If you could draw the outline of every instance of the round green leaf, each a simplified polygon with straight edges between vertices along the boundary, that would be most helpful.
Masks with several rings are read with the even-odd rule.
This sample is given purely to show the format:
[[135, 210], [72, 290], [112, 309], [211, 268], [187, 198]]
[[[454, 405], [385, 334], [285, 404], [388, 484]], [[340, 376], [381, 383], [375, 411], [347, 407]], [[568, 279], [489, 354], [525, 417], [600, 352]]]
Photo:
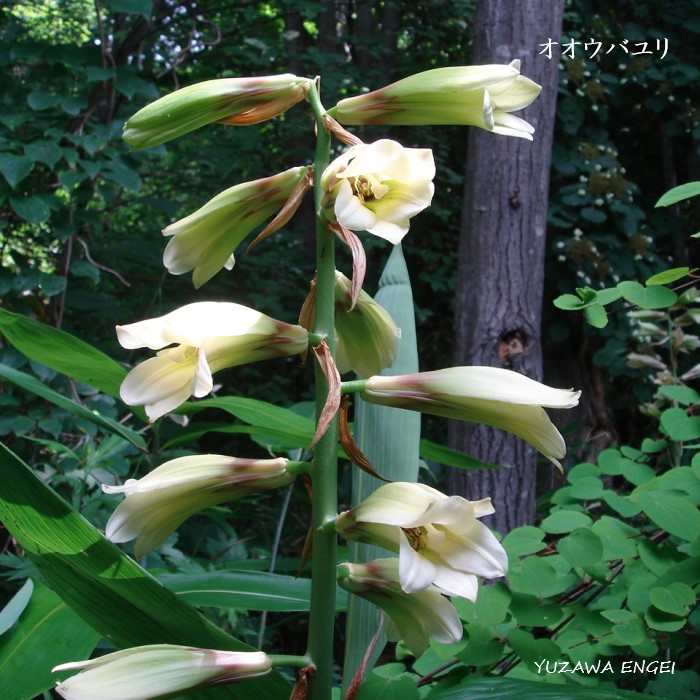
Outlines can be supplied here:
[[659, 387], [659, 393], [683, 405], [692, 405], [700, 402], [700, 393], [697, 391], [689, 387], [680, 385], [668, 385]]
[[688, 614], [690, 607], [695, 604], [696, 597], [692, 588], [680, 582], [674, 582], [667, 586], [652, 588], [650, 592], [650, 601], [660, 610], [672, 614], [684, 616]]
[[608, 323], [608, 316], [603, 306], [599, 304], [593, 304], [584, 309], [584, 315], [588, 323], [595, 328], [604, 328]]
[[648, 286], [653, 285], [663, 285], [671, 283], [683, 278], [690, 272], [690, 267], [680, 267], [676, 268], [670, 269], [654, 275], [646, 280], [645, 284]]
[[636, 494], [634, 497], [651, 520], [659, 527], [673, 535], [690, 542], [694, 541], [700, 534], [700, 513], [687, 496], [679, 496], [674, 492], [655, 491]]
[[654, 285], [650, 287], [645, 287], [637, 282], [631, 281], [625, 281], [618, 284], [618, 288], [622, 293], [624, 298], [631, 303], [636, 305], [643, 309], [648, 309], [667, 308], [673, 305], [677, 299], [676, 293], [662, 286]]
[[589, 529], [585, 528], [578, 528], [569, 535], [558, 542], [557, 547], [560, 554], [574, 567], [586, 567], [600, 562], [603, 556], [603, 545], [601, 539], [593, 532]]
[[585, 514], [578, 511], [570, 510], [560, 510], [554, 512], [543, 521], [541, 525], [542, 529], [546, 532], [556, 534], [570, 532], [577, 528], [590, 526], [591, 522], [591, 518]]
[[565, 294], [556, 298], [553, 302], [554, 306], [563, 310], [579, 310], [585, 306], [585, 302], [581, 300], [578, 296], [571, 294]]
[[575, 498], [583, 500], [590, 500], [598, 498], [602, 495], [604, 488], [602, 480], [596, 477], [585, 477], [577, 480], [571, 487], [571, 495]]
[[671, 408], [663, 411], [660, 419], [661, 425], [671, 439], [677, 442], [683, 442], [692, 441], [700, 438], [700, 416], [689, 416], [682, 408]]
[[639, 463], [622, 457], [620, 464], [623, 476], [631, 483], [637, 486], [644, 484], [648, 482], [655, 477], [656, 473], [652, 468], [645, 464]]
[[522, 526], [511, 531], [504, 539], [502, 544], [509, 556], [513, 558], [524, 555], [535, 553], [545, 548], [546, 544], [542, 541], [545, 535], [544, 531], [539, 528], [531, 526]]

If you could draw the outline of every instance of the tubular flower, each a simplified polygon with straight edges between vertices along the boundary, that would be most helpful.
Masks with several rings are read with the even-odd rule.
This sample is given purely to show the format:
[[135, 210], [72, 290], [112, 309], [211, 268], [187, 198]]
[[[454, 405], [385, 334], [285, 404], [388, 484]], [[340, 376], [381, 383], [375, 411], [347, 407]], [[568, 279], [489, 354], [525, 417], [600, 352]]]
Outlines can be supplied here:
[[439, 592], [475, 600], [478, 587], [478, 576], [493, 578], [505, 575], [508, 564], [506, 553], [489, 529], [476, 519], [494, 512], [490, 499], [472, 502], [458, 496], [448, 497], [433, 488], [421, 484], [397, 482], [383, 485], [356, 507], [339, 515], [335, 523], [336, 529], [345, 539], [375, 544], [399, 553], [399, 577], [401, 588], [408, 594], [434, 586]]
[[102, 485], [104, 493], [123, 493], [126, 497], [119, 505], [108, 521], [105, 530], [106, 537], [117, 544], [136, 539], [135, 553], [136, 559], [158, 547], [190, 516], [208, 507], [240, 498], [253, 493], [270, 490], [291, 483], [295, 476], [286, 470], [287, 460], [283, 458], [263, 460], [242, 459], [212, 454], [180, 457], [164, 463], [139, 480], [129, 479], [121, 486]]
[[57, 672], [79, 669], [79, 673], [58, 684], [55, 690], [66, 700], [146, 700], [179, 694], [193, 689], [251, 678], [268, 673], [272, 666], [270, 658], [263, 652], [239, 652], [214, 650], [163, 644], [130, 648], [90, 660], [63, 664], [55, 667], [52, 672]]
[[384, 139], [370, 144], [361, 144], [353, 147], [333, 161], [321, 175], [321, 184], [325, 193], [323, 202], [328, 218], [351, 230], [364, 230], [389, 241], [395, 245], [400, 242], [409, 229], [409, 219], [430, 205], [434, 191], [435, 164], [430, 149], [417, 149], [405, 148], [395, 141]]
[[203, 82], [180, 89], [155, 101], [140, 110], [126, 122], [123, 133], [124, 140], [138, 150], [156, 146], [203, 126], [218, 121], [238, 125], [253, 124], [273, 118], [305, 98], [311, 80], [289, 74], [271, 76], [217, 79]]
[[148, 417], [152, 422], [185, 402], [190, 396], [203, 397], [213, 389], [213, 373], [224, 368], [265, 359], [303, 353], [308, 347], [308, 332], [300, 326], [283, 323], [242, 305], [224, 302], [200, 302], [187, 305], [161, 317], [116, 327], [119, 343], [127, 349], [147, 347], [159, 351], [156, 356], [141, 363], [131, 370], [122, 383], [120, 391], [121, 398], [129, 405], [145, 405]]
[[335, 329], [338, 339], [336, 347], [336, 362], [341, 373], [352, 370], [361, 377], [367, 377], [378, 373], [392, 365], [396, 357], [401, 332], [387, 311], [362, 289], [355, 305], [352, 309], [352, 282], [340, 272], [336, 270], [335, 301], [336, 312], [335, 319]]
[[223, 191], [192, 214], [166, 227], [163, 231], [163, 236], [172, 236], [164, 252], [163, 261], [170, 274], [179, 275], [193, 270], [193, 282], [197, 289], [223, 268], [232, 269], [234, 262], [233, 252], [248, 234], [283, 207], [307, 172], [307, 167], [296, 167], [270, 177], [240, 184]]
[[508, 431], [524, 439], [560, 468], [559, 459], [565, 457], [566, 449], [564, 440], [542, 407], [571, 408], [577, 406], [580, 391], [551, 388], [514, 371], [491, 367], [472, 366], [468, 367], [455, 367], [429, 372], [398, 376], [373, 376], [368, 379], [361, 397], [368, 402], [419, 411], [430, 414], [480, 423]]
[[520, 74], [520, 60], [515, 60], [507, 65], [492, 65], [440, 68], [419, 73], [372, 92], [341, 100], [330, 112], [341, 124], [352, 125], [373, 124], [420, 125], [440, 124], [473, 125], [499, 134], [519, 137], [531, 140], [535, 129], [524, 120], [509, 113], [530, 105], [540, 92], [542, 87]]
[[392, 642], [402, 638], [413, 654], [419, 658], [427, 648], [430, 638], [442, 643], [457, 643], [463, 635], [463, 627], [454, 607], [433, 585], [411, 594], [404, 593], [399, 583], [399, 559], [380, 559], [363, 564], [344, 563], [338, 566], [338, 583], [342, 588], [367, 600], [383, 610], [389, 617], [392, 623], [387, 630], [387, 635]]

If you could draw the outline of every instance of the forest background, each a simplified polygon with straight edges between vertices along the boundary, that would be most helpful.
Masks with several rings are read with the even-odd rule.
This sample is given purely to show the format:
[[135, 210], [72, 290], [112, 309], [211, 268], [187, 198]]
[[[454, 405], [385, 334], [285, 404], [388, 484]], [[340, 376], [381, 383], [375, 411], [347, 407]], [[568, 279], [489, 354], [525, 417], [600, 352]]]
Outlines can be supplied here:
[[[114, 325], [161, 314], [193, 300], [189, 281], [162, 271], [162, 229], [232, 183], [252, 180], [306, 161], [311, 145], [308, 117], [295, 109], [254, 129], [216, 126], [146, 152], [133, 153], [120, 141], [123, 121], [149, 101], [178, 87], [218, 77], [285, 73], [323, 76], [323, 93], [339, 98], [430, 68], [472, 63], [474, 0], [435, 0], [428, 2], [254, 2], [139, 0], [8, 2], [0, 11], [0, 212], [2, 331], [9, 330], [9, 311], [72, 333], [123, 362], [134, 362], [116, 344]], [[580, 287], [611, 288], [623, 280], [644, 281], [665, 269], [689, 266], [698, 259], [699, 197], [657, 210], [653, 205], [671, 187], [700, 179], [700, 2], [569, 0], [565, 6], [561, 45], [576, 40], [574, 55], [561, 57], [551, 171], [542, 331], [545, 377], [548, 384], [584, 386], [583, 407], [563, 430], [569, 446], [568, 466], [588, 464], [580, 478], [617, 477], [616, 494], [648, 483], [647, 473], [600, 464], [600, 452], [663, 472], [664, 468], [617, 450], [622, 444], [640, 447], [645, 440], [667, 439], [677, 445], [700, 439], [700, 434], [664, 431], [656, 353], [660, 344], [673, 344], [674, 378], [693, 368], [693, 328], [674, 325], [681, 312], [661, 308], [659, 336], [625, 313], [635, 305], [617, 306], [603, 328], [593, 328], [582, 315], [554, 307], [553, 300]], [[441, 179], [432, 208], [413, 222], [403, 247], [413, 286], [421, 370], [450, 366], [467, 143], [466, 130], [456, 127], [357, 128], [359, 136], [371, 141], [386, 136], [433, 149]], [[83, 418], [4, 381], [0, 393], [0, 437], [90, 520], [103, 528], [113, 502], [96, 487], [104, 471], [126, 478], [138, 461], [136, 449]], [[313, 235], [293, 221], [245, 257], [248, 275], [220, 274], [196, 298], [237, 300], [279, 319], [302, 304], [307, 292]], [[180, 533], [176, 544], [153, 556], [151, 567], [182, 573], [193, 567], [259, 558], [267, 562], [275, 546], [280, 504], [274, 496], [247, 512], [236, 505], [236, 530], [217, 508]], [[75, 382], [20, 352], [9, 333], [0, 343], [1, 365], [20, 371], [105, 417], [121, 421], [127, 413], [121, 401], [84, 383]], [[230, 375], [248, 396], [287, 407], [309, 396], [307, 371], [290, 361], [285, 371], [272, 374], [263, 366], [237, 367]], [[683, 625], [649, 624], [648, 609], [633, 612], [682, 660], [685, 673], [656, 688], [660, 696], [699, 690], [692, 652], [697, 646], [697, 627], [684, 622], [694, 607], [680, 593]], [[236, 454], [250, 442], [245, 429], [222, 432], [206, 412], [183, 434], [198, 450]], [[1, 531], [0, 602], [8, 600], [34, 569], [8, 533]], [[216, 620], [249, 641], [288, 637], [290, 620], [266, 622], [231, 608]], [[542, 467], [534, 525], [572, 501], [561, 489], [576, 487]], [[292, 534], [278, 553], [281, 569], [292, 572], [306, 533], [303, 514], [290, 509], [285, 526]], [[374, 292], [388, 252], [382, 241], [364, 240], [369, 261], [366, 288]], [[440, 481], [459, 456], [434, 451], [425, 456], [424, 480]], [[444, 422], [424, 420], [423, 436], [438, 444], [448, 441]], [[697, 562], [697, 541], [687, 540], [668, 562]], [[697, 486], [686, 472], [672, 490], [697, 500]], [[630, 647], [642, 643], [635, 622], [609, 619], [611, 625], [626, 625]], [[698, 525], [693, 515], [661, 530], [674, 536]], [[510, 639], [516, 658], [530, 659], [527, 640]], [[618, 522], [633, 521], [639, 514], [618, 506]], [[604, 43], [596, 57], [583, 44], [592, 40]], [[165, 423], [157, 437], [165, 445], [173, 434]], [[677, 459], [668, 465], [692, 469], [675, 447]], [[654, 53], [629, 55], [643, 41]], [[630, 366], [630, 352], [652, 359]], [[682, 402], [691, 417], [696, 397]], [[699, 583], [694, 573], [686, 582], [691, 590]], [[657, 561], [650, 569], [660, 576], [665, 570]]]

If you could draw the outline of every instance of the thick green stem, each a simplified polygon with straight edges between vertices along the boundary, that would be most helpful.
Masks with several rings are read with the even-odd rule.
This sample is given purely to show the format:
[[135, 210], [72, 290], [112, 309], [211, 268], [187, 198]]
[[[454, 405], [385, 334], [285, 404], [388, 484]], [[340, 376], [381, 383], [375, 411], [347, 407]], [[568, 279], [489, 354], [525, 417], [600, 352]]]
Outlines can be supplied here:
[[[310, 681], [309, 700], [328, 700], [331, 696], [333, 672], [333, 648], [336, 588], [336, 559], [337, 535], [322, 526], [337, 515], [337, 444], [338, 438], [337, 419], [335, 419], [316, 446], [311, 470], [312, 480], [312, 530], [313, 534], [311, 606], [307, 652], [316, 670]], [[308, 97], [316, 119], [317, 141], [314, 165], [314, 196], [316, 216], [316, 264], [317, 270], [315, 324], [314, 333], [325, 336], [334, 356], [335, 270], [335, 237], [321, 217], [323, 192], [320, 183], [321, 175], [328, 165], [330, 154], [330, 136], [325, 130], [322, 117], [324, 112], [315, 84], [310, 90]], [[327, 397], [327, 382], [317, 362], [315, 370], [317, 416], [320, 416]]]

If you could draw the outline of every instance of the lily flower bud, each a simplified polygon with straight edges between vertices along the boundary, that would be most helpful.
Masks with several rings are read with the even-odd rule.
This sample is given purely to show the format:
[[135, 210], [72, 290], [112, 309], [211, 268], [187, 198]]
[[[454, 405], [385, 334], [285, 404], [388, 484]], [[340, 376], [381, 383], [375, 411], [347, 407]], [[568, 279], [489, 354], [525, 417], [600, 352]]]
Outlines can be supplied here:
[[255, 124], [275, 117], [305, 98], [311, 83], [310, 79], [288, 74], [271, 76], [217, 79], [198, 83], [178, 90], [155, 101], [140, 110], [126, 122], [123, 133], [124, 140], [138, 150], [156, 146], [208, 124], [219, 121], [236, 125]]
[[232, 682], [263, 675], [269, 672], [272, 666], [271, 659], [263, 652], [240, 652], [205, 649], [165, 644], [129, 648], [90, 660], [63, 664], [55, 667], [52, 672], [58, 672], [78, 669], [79, 673], [58, 684], [55, 690], [66, 700], [147, 700], [166, 697], [215, 684]]
[[346, 539], [374, 544], [399, 553], [399, 577], [401, 588], [408, 594], [434, 586], [439, 592], [475, 600], [478, 588], [478, 576], [493, 578], [504, 576], [508, 567], [507, 554], [490, 530], [476, 519], [494, 512], [490, 499], [472, 502], [458, 496], [448, 497], [436, 490], [423, 484], [394, 482], [380, 487], [356, 507], [340, 514], [335, 521], [336, 530]]
[[300, 182], [307, 174], [308, 167], [296, 167], [270, 177], [240, 184], [223, 191], [192, 214], [166, 227], [163, 231], [164, 236], [172, 236], [164, 252], [163, 259], [165, 266], [171, 274], [178, 275], [193, 270], [193, 282], [197, 289], [223, 268], [233, 269], [235, 249], [254, 229], [285, 206]]
[[520, 60], [515, 60], [507, 65], [491, 65], [439, 68], [413, 75], [372, 92], [341, 100], [330, 113], [339, 123], [349, 125], [378, 124], [411, 125], [473, 125], [499, 134], [519, 137], [531, 140], [535, 129], [524, 120], [509, 113], [522, 109], [533, 102], [541, 90], [540, 86], [520, 74]]
[[153, 421], [179, 406], [192, 396], [203, 397], [213, 389], [213, 373], [222, 369], [260, 360], [303, 353], [308, 347], [308, 332], [300, 326], [284, 323], [242, 305], [225, 302], [199, 302], [184, 306], [164, 316], [116, 327], [119, 343], [129, 349], [146, 347], [159, 351], [156, 356], [143, 362], [132, 369], [121, 384], [120, 393], [122, 400], [129, 405], [144, 405], [149, 419]]
[[291, 483], [295, 476], [286, 470], [287, 460], [283, 458], [257, 460], [236, 458], [223, 455], [210, 454], [180, 457], [164, 463], [139, 480], [129, 479], [121, 486], [102, 485], [104, 493], [122, 493], [126, 496], [108, 520], [105, 530], [106, 537], [113, 542], [121, 543], [136, 539], [135, 553], [136, 559], [158, 547], [189, 517], [211, 506], [238, 499], [250, 494], [274, 489]]
[[344, 563], [338, 566], [338, 583], [342, 588], [367, 600], [382, 609], [389, 617], [392, 624], [388, 625], [387, 636], [392, 642], [402, 638], [416, 658], [421, 656], [428, 647], [430, 639], [446, 644], [458, 642], [463, 635], [463, 628], [455, 607], [433, 586], [411, 594], [404, 593], [399, 583], [399, 559], [379, 559], [363, 564]]
[[393, 140], [383, 139], [373, 143], [354, 146], [333, 161], [321, 175], [321, 184], [324, 191], [323, 205], [327, 218], [351, 230], [364, 230], [397, 245], [409, 229], [409, 219], [430, 205], [434, 192], [435, 166], [431, 150], [406, 148]]
[[524, 439], [561, 469], [558, 459], [565, 457], [566, 447], [562, 437], [541, 406], [556, 408], [571, 408], [577, 406], [580, 391], [551, 388], [514, 371], [491, 367], [469, 366], [448, 368], [435, 371], [399, 376], [374, 376], [369, 378], [361, 395], [367, 402], [413, 410], [445, 417], [480, 423], [508, 431]]

